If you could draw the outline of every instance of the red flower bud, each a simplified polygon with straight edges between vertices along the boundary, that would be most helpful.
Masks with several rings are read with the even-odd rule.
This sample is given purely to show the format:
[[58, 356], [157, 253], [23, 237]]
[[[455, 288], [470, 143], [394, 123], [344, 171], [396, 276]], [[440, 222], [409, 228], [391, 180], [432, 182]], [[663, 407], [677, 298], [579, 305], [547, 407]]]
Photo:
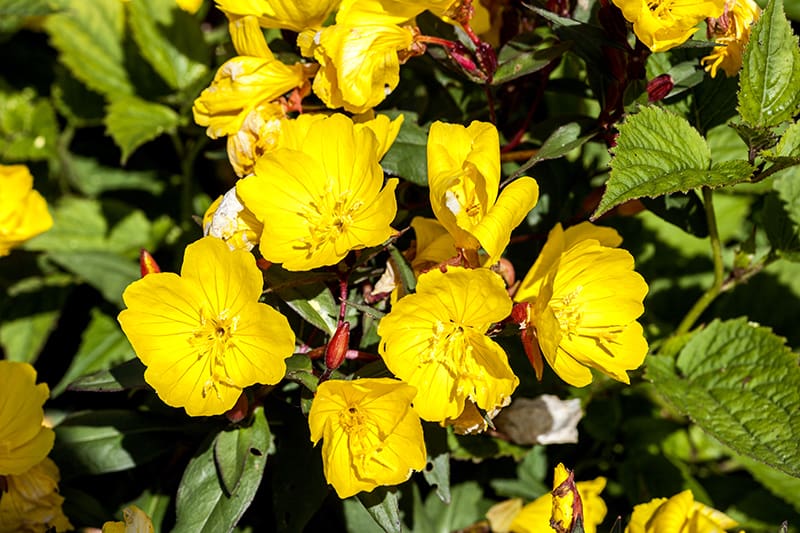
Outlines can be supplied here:
[[140, 254], [140, 266], [141, 276], [143, 277], [148, 274], [157, 273], [161, 272], [160, 268], [150, 253], [144, 249], [141, 249]]
[[235, 405], [225, 413], [226, 418], [232, 423], [237, 423], [244, 419], [248, 413], [249, 403], [246, 394], [242, 392]]
[[328, 344], [325, 355], [325, 362], [328, 369], [333, 370], [339, 367], [345, 359], [348, 351], [350, 332], [350, 326], [349, 322], [343, 322], [338, 327]]
[[654, 78], [647, 84], [648, 102], [654, 102], [659, 101], [666, 97], [673, 88], [674, 86], [674, 81], [669, 74], [663, 74]]

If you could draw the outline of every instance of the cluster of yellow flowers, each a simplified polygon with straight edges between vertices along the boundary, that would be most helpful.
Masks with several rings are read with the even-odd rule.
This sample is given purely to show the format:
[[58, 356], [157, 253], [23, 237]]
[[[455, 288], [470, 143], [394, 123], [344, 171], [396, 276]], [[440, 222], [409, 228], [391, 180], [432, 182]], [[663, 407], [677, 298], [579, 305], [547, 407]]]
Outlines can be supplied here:
[[[195, 118], [214, 137], [228, 136], [228, 154], [239, 179], [234, 188], [215, 202], [203, 218], [205, 237], [187, 247], [181, 273], [151, 273], [127, 287], [119, 322], [146, 368], [145, 379], [165, 402], [194, 416], [222, 414], [233, 407], [246, 386], [281, 382], [286, 371], [285, 361], [295, 350], [295, 337], [285, 316], [259, 300], [264, 281], [251, 250], [256, 247], [263, 260], [296, 272], [337, 265], [352, 251], [382, 245], [399, 235], [391, 225], [397, 215], [396, 178], [385, 179], [380, 162], [396, 138], [404, 117], [393, 120], [370, 111], [397, 84], [400, 60], [413, 44], [412, 18], [427, 8], [449, 21], [457, 10], [453, 2], [363, 1], [296, 3], [219, 0], [220, 8], [228, 15], [234, 44], [240, 55], [223, 64], [211, 85], [195, 102]], [[513, 290], [493, 268], [509, 243], [511, 233], [537, 203], [538, 185], [531, 177], [520, 177], [501, 191], [499, 136], [493, 124], [475, 122], [466, 126], [436, 122], [431, 126], [427, 146], [428, 182], [434, 219], [417, 217], [410, 223], [417, 233], [416, 247], [406, 252], [418, 277], [414, 294], [394, 292], [392, 310], [379, 322], [380, 355], [394, 378], [366, 378], [349, 381], [321, 379], [308, 417], [312, 442], [321, 441], [325, 476], [341, 498], [382, 485], [396, 485], [425, 466], [426, 454], [420, 420], [456, 425], [462, 431], [481, 431], [498, 411], [509, 403], [519, 382], [503, 349], [489, 335], [491, 328], [515, 319], [539, 377], [542, 372], [541, 353], [563, 380], [580, 387], [592, 381], [589, 366], [627, 383], [626, 371], [640, 367], [648, 348], [638, 322], [647, 288], [615, 231], [586, 223], [566, 230], [555, 227], [535, 265], [517, 289], [516, 298], [526, 313], [512, 320]], [[260, 28], [287, 28], [299, 32], [298, 43], [304, 55], [319, 63], [286, 65], [271, 55]], [[300, 108], [312, 74], [314, 92], [325, 104], [362, 115], [304, 114], [288, 119], [287, 111]], [[334, 25], [322, 25], [338, 7]]]
[[0, 388], [3, 392], [0, 401], [0, 532], [46, 531], [51, 528], [58, 532], [71, 530], [72, 526], [62, 510], [63, 497], [58, 493], [59, 470], [54, 462], [47, 457], [54, 444], [54, 432], [44, 425], [43, 405], [49, 396], [49, 389], [46, 383], [36, 384], [36, 372], [30, 364], [0, 360]]

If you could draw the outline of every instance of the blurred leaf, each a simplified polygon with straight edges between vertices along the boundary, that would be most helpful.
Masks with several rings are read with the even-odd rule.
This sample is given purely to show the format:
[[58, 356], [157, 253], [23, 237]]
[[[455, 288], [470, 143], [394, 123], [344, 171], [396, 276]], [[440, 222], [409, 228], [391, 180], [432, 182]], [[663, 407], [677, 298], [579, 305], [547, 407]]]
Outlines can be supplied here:
[[134, 92], [124, 65], [124, 54], [122, 44], [124, 33], [124, 4], [118, 0], [67, 0], [65, 11], [49, 16], [43, 25], [50, 36], [52, 45], [60, 52], [60, 59], [78, 79], [85, 83], [89, 88], [107, 96], [129, 95]]
[[37, 98], [34, 90], [29, 87], [19, 92], [10, 92], [0, 91], [0, 161], [9, 162], [46, 159], [53, 156], [56, 152], [58, 126], [54, 110], [49, 101], [43, 98]]
[[402, 529], [402, 525], [398, 501], [398, 490], [394, 487], [388, 487], [378, 486], [370, 492], [360, 492], [357, 496], [358, 501], [360, 502], [375, 521], [386, 533], [400, 533]]
[[272, 265], [265, 273], [266, 285], [304, 319], [314, 326], [331, 335], [336, 331], [339, 309], [330, 290], [322, 282], [310, 282], [307, 273], [297, 273], [286, 271], [278, 265]]
[[40, 16], [52, 13], [60, 9], [61, 1], [49, 0], [0, 0], [0, 16]]
[[796, 122], [788, 127], [781, 136], [776, 146], [764, 151], [760, 155], [774, 164], [768, 170], [773, 172], [793, 166], [800, 165], [800, 123]]
[[155, 195], [161, 194], [165, 187], [165, 182], [159, 181], [157, 172], [153, 170], [142, 171], [132, 170], [125, 170], [117, 168], [102, 166], [95, 159], [73, 155], [69, 158], [70, 168], [70, 179], [85, 195], [95, 197], [107, 191], [124, 190], [142, 190]]
[[118, 97], [113, 99], [107, 109], [108, 113], [104, 121], [107, 133], [112, 137], [122, 152], [121, 157], [123, 164], [128, 158], [139, 146], [165, 133], [174, 132], [176, 128], [181, 122], [181, 117], [170, 108], [163, 105], [147, 101], [134, 97]]
[[401, 112], [406, 116], [395, 141], [381, 160], [381, 165], [385, 172], [393, 176], [399, 176], [417, 185], [427, 186], [427, 146], [428, 130], [416, 124], [416, 113]]
[[423, 475], [428, 484], [435, 487], [437, 495], [442, 502], [447, 503], [451, 502], [450, 485], [450, 455], [447, 443], [447, 433], [446, 429], [432, 424], [423, 424], [423, 428], [425, 433], [425, 440], [428, 457], [426, 466], [423, 472]]
[[744, 456], [736, 456], [735, 459], [745, 467], [753, 476], [758, 481], [773, 494], [790, 504], [794, 507], [796, 511], [800, 512], [800, 478], [789, 475], [777, 469]]
[[556, 34], [562, 41], [571, 42], [575, 53], [587, 62], [587, 66], [591, 69], [601, 69], [605, 73], [608, 69], [607, 61], [603, 53], [603, 48], [617, 46], [608, 39], [606, 32], [600, 27], [575, 20], [570, 18], [562, 17], [545, 9], [525, 5], [531, 10], [549, 22], [552, 26]]
[[227, 497], [236, 493], [243, 479], [248, 460], [252, 454], [251, 449], [259, 449], [267, 442], [265, 454], [269, 451], [272, 436], [263, 413], [263, 409], [259, 408], [261, 412], [254, 416], [254, 421], [251, 426], [234, 428], [222, 431], [218, 434], [214, 441], [214, 458], [221, 485]]
[[25, 248], [30, 250], [49, 251], [71, 251], [85, 249], [103, 249], [105, 245], [105, 237], [108, 227], [99, 202], [95, 200], [90, 200], [71, 197], [63, 197], [51, 211], [54, 221], [53, 227], [48, 231], [27, 242]]
[[112, 253], [98, 250], [70, 251], [58, 251], [48, 254], [48, 258], [62, 267], [76, 275], [82, 280], [95, 288], [110, 302], [115, 304], [121, 308], [123, 306], [122, 293], [129, 284], [140, 278], [140, 269], [137, 262]]
[[170, 421], [162, 421], [152, 413], [145, 414], [132, 411], [116, 410], [104, 410], [102, 411], [85, 411], [68, 416], [55, 428], [56, 440], [51, 456], [59, 466], [63, 478], [87, 475], [93, 475], [127, 470], [150, 461], [159, 456], [174, 451], [176, 435], [185, 432], [185, 428]]
[[779, 197], [786, 207], [787, 213], [794, 224], [800, 226], [800, 181], [797, 173], [790, 173], [777, 177], [773, 183], [773, 189], [778, 193]]
[[738, 109], [745, 123], [758, 127], [771, 127], [793, 118], [800, 109], [800, 51], [797, 38], [784, 14], [783, 0], [770, 0], [753, 28], [743, 56], [743, 66], [740, 76], [740, 88], [738, 96]]
[[784, 345], [784, 339], [773, 334], [769, 329], [751, 324], [744, 318], [722, 322], [717, 319], [690, 339], [675, 361], [666, 357], [653, 357], [649, 359], [646, 376], [653, 381], [658, 391], [676, 407], [718, 440], [740, 453], [761, 461], [796, 477], [800, 477], [800, 437], [793, 417], [800, 398], [800, 372], [797, 355]]
[[534, 446], [517, 467], [517, 479], [494, 479], [490, 482], [492, 487], [499, 495], [510, 498], [518, 497], [527, 500], [533, 500], [546, 493], [550, 490], [543, 482], [548, 473], [547, 459], [544, 446]]
[[147, 384], [144, 379], [145, 366], [137, 357], [108, 370], [102, 370], [93, 374], [80, 378], [67, 385], [67, 389], [72, 391], [95, 392], [120, 392], [126, 390], [142, 388], [146, 388]]
[[234, 492], [226, 494], [215, 463], [215, 446], [209, 444], [206, 449], [192, 459], [187, 466], [177, 492], [176, 507], [177, 519], [173, 533], [185, 532], [192, 533], [213, 533], [230, 532], [250, 505], [261, 482], [267, 460], [270, 438], [269, 429], [263, 407], [257, 407], [253, 414], [253, 424], [249, 427], [238, 430], [246, 433], [240, 437], [250, 443], [245, 453], [245, 465]]
[[711, 187], [733, 184], [748, 179], [754, 170], [747, 161], [724, 161], [711, 167], [710, 151], [704, 139], [685, 119], [656, 107], [644, 107], [637, 113], [628, 117], [624, 123], [619, 125], [620, 134], [613, 150], [612, 168], [603, 197], [592, 218], [596, 218], [616, 206], [626, 201], [644, 196], [654, 197], [668, 193], [683, 192], [702, 186]]
[[90, 89], [83, 83], [73, 76], [69, 69], [62, 65], [56, 65], [55, 70], [56, 78], [52, 88], [53, 103], [58, 112], [66, 117], [67, 121], [75, 126], [89, 126], [99, 124], [105, 114], [105, 101], [102, 95]]
[[708, 233], [707, 220], [702, 202], [694, 190], [689, 192], [668, 194], [654, 198], [642, 197], [641, 202], [651, 212], [670, 223], [697, 237], [706, 237]]
[[[800, 261], [800, 231], [796, 222], [792, 220], [788, 210], [792, 208], [791, 199], [783, 200], [776, 192], [766, 195], [761, 215], [764, 229], [771, 246], [780, 253], [780, 257], [794, 261]], [[785, 190], [784, 195], [795, 191]], [[790, 184], [787, 189], [795, 188]], [[800, 196], [793, 199], [800, 200]]]
[[540, 70], [562, 56], [572, 46], [572, 42], [557, 42], [553, 39], [543, 39], [538, 35], [532, 33], [521, 35], [504, 44], [497, 56], [498, 65], [492, 79], [492, 85], [501, 85], [520, 77]]
[[0, 342], [7, 360], [34, 363], [45, 344], [61, 313], [61, 309], [72, 289], [70, 277], [53, 276], [49, 278], [30, 278], [22, 280], [9, 289], [8, 297], [0, 300]]
[[95, 308], [91, 313], [91, 321], [83, 334], [81, 343], [66, 372], [61, 380], [51, 391], [51, 397], [55, 397], [62, 393], [72, 381], [81, 376], [101, 370], [106, 370], [112, 366], [130, 358], [133, 352], [117, 321]]
[[703, 76], [702, 82], [692, 87], [691, 91], [694, 96], [692, 104], [693, 110], [692, 116], [696, 119], [695, 125], [701, 133], [706, 133], [716, 126], [727, 123], [732, 117], [736, 116], [737, 86], [737, 78], [730, 78], [726, 76], [718, 76], [714, 78]]
[[195, 17], [178, 8], [174, 0], [136, 0], [127, 3], [129, 16], [128, 21], [131, 27], [133, 37], [136, 41], [142, 54], [158, 74], [174, 89], [184, 89], [196, 82], [207, 74], [209, 53], [200, 25]]
[[546, 160], [559, 158], [565, 155], [589, 141], [595, 136], [595, 132], [581, 136], [581, 128], [579, 124], [575, 122], [570, 122], [559, 127], [548, 137], [537, 151], [535, 155], [514, 172], [507, 182], [525, 174], [525, 172], [538, 163]]
[[[444, 503], [433, 493], [429, 494], [424, 503], [415, 501], [414, 508], [414, 525], [412, 531], [416, 533], [438, 533], [455, 531], [467, 527], [483, 518], [491, 504], [482, 499], [482, 491], [477, 482], [472, 481], [451, 487], [451, 501], [448, 505]], [[415, 500], [419, 498], [417, 490], [415, 486]]]

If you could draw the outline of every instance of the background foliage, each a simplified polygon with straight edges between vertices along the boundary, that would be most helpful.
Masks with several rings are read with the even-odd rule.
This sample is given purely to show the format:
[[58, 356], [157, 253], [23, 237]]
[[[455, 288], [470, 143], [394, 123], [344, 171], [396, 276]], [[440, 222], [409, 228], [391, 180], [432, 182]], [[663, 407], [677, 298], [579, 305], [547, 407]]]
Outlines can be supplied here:
[[[417, 532], [460, 530], [480, 521], [491, 504], [509, 497], [533, 498], [547, 492], [552, 468], [559, 460], [576, 470], [576, 480], [606, 475], [609, 513], [602, 529], [619, 531], [634, 504], [691, 488], [696, 498], [729, 514], [750, 531], [777, 531], [784, 520], [794, 532], [800, 523], [800, 373], [795, 347], [800, 346], [800, 165], [800, 50], [791, 28], [800, 18], [800, 1], [772, 2], [754, 32], [740, 79], [708, 78], [697, 61], [708, 49], [687, 46], [646, 58], [647, 79], [669, 72], [677, 84], [666, 99], [627, 117], [609, 154], [613, 122], [647, 102], [643, 79], [611, 79], [603, 51], [611, 38], [597, 21], [597, 2], [578, 3], [570, 20], [536, 6], [512, 2], [493, 80], [479, 84], [436, 48], [402, 66], [400, 85], [379, 109], [407, 116], [397, 141], [382, 163], [388, 173], [401, 177], [397, 228], [405, 227], [426, 201], [425, 148], [428, 125], [436, 119], [465, 124], [494, 117], [506, 144], [504, 174], [535, 176], [541, 189], [541, 201], [517, 231], [506, 254], [520, 273], [528, 270], [552, 225], [596, 217], [619, 230], [650, 287], [643, 321], [652, 351], [629, 387], [600, 377], [585, 389], [569, 388], [549, 373], [537, 384], [516, 337], [500, 338], [521, 381], [518, 397], [549, 393], [579, 399], [585, 412], [577, 444], [524, 447], [494, 436], [458, 437], [437, 426], [425, 427], [433, 468], [399, 488], [341, 501], [325, 486], [318, 449], [311, 448], [304, 414], [314, 370], [308, 357], [293, 356], [287, 380], [267, 397], [248, 424], [233, 427], [224, 419], [192, 419], [162, 404], [142, 381], [142, 369], [116, 321], [124, 288], [139, 276], [138, 250], [149, 249], [164, 270], [178, 270], [185, 245], [202, 235], [196, 218], [235, 181], [221, 141], [210, 141], [191, 118], [191, 103], [233, 51], [222, 14], [207, 4], [194, 16], [179, 10], [171, 0], [0, 0], [0, 163], [28, 163], [56, 221], [52, 229], [0, 261], [0, 345], [5, 359], [32, 362], [53, 391], [47, 408], [58, 432], [53, 457], [61, 469], [65, 511], [76, 526], [99, 526], [133, 501], [151, 516], [158, 530], [195, 531], [298, 530], [318, 527], [365, 532], [399, 521]], [[338, 306], [325, 275], [293, 274], [274, 267], [267, 272], [268, 300], [288, 315], [295, 331], [311, 347], [323, 346], [335, 327]], [[376, 351], [375, 316], [350, 310], [361, 326], [358, 349]], [[466, 38], [428, 14], [417, 19], [424, 33], [457, 40]], [[268, 31], [271, 46], [281, 54], [295, 53], [279, 31]], [[378, 260], [364, 269], [364, 281], [381, 273]], [[356, 287], [348, 299], [358, 302], [361, 294]], [[611, 90], [625, 90], [617, 104]]]

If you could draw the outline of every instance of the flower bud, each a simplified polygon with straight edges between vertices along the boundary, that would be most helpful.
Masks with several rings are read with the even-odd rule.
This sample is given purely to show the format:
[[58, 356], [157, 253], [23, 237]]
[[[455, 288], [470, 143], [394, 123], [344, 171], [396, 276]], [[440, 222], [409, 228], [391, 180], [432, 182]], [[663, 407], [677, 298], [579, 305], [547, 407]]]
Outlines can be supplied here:
[[249, 405], [246, 393], [243, 391], [239, 397], [235, 405], [225, 413], [226, 418], [232, 423], [237, 423], [243, 420], [248, 413]]
[[531, 305], [527, 302], [522, 302], [520, 303], [515, 303], [512, 308], [511, 314], [511, 318], [514, 323], [519, 325], [522, 329], [526, 327], [529, 319], [529, 314]]
[[552, 492], [552, 511], [550, 525], [558, 533], [570, 533], [574, 530], [574, 526], [579, 523], [583, 525], [583, 515], [582, 502], [574, 480], [574, 473], [560, 464], [556, 467], [554, 483], [555, 487]]
[[140, 269], [142, 278], [148, 274], [157, 273], [161, 272], [160, 268], [150, 253], [144, 249], [141, 249], [140, 254]]
[[648, 102], [652, 103], [661, 100], [667, 96], [674, 86], [674, 79], [668, 74], [663, 74], [654, 78], [647, 84]]
[[328, 369], [333, 370], [339, 367], [345, 359], [348, 351], [350, 332], [350, 326], [349, 322], [343, 322], [338, 326], [336, 331], [327, 346], [325, 357], [325, 362]]

